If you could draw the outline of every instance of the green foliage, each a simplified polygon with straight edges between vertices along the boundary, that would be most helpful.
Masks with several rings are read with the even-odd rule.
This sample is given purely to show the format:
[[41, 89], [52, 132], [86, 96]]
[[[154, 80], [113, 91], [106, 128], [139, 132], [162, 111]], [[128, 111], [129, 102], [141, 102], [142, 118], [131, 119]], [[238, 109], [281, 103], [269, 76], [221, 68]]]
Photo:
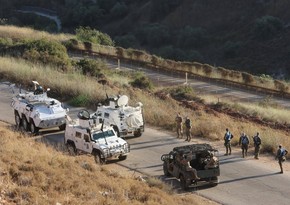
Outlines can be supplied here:
[[128, 13], [128, 9], [127, 5], [123, 2], [117, 2], [110, 11], [111, 17], [111, 18], [115, 18], [114, 19], [123, 17]]
[[255, 23], [253, 30], [254, 36], [256, 39], [263, 40], [271, 39], [281, 31], [283, 30], [283, 23], [279, 18], [271, 16], [264, 16], [256, 20]]
[[239, 49], [241, 48], [241, 44], [242, 43], [238, 42], [227, 41], [223, 47], [224, 57], [227, 58], [233, 58], [238, 56]]
[[102, 76], [101, 69], [106, 68], [106, 67], [105, 63], [99, 60], [86, 59], [86, 58], [84, 59], [79, 60], [81, 61], [76, 62], [76, 66], [81, 70], [83, 74], [92, 76], [97, 77], [99, 77], [101, 74]]
[[181, 30], [178, 34], [178, 38], [177, 43], [178, 41], [178, 46], [182, 48], [196, 48], [201, 47], [205, 45], [208, 39], [208, 35], [206, 30], [202, 28], [198, 27], [195, 28], [190, 26], [186, 26], [185, 28]]
[[79, 106], [84, 107], [88, 105], [89, 105], [90, 99], [88, 96], [81, 94], [73, 98], [70, 102], [71, 105], [79, 107]]
[[139, 43], [135, 36], [132, 34], [126, 34], [128, 35], [120, 36], [116, 36], [114, 40], [117, 43], [115, 44], [124, 48], [130, 48], [139, 47]]
[[136, 35], [139, 40], [141, 44], [145, 44], [149, 45], [153, 48], [159, 47], [164, 45], [168, 44], [168, 43], [170, 39], [170, 34], [169, 30], [167, 26], [156, 23], [152, 24], [150, 24], [142, 26], [142, 27], [138, 29], [137, 28]]
[[39, 40], [29, 41], [24, 44], [25, 50], [23, 54], [23, 57], [28, 60], [36, 62], [40, 62], [46, 64], [51, 64], [61, 68], [61, 69], [66, 70], [70, 67], [70, 60], [65, 47], [61, 44], [59, 42], [47, 40], [48, 39], [41, 39]]
[[153, 88], [153, 84], [147, 76], [146, 76], [142, 73], [137, 73], [137, 75], [136, 75], [134, 80], [130, 82], [130, 85], [137, 88], [148, 90], [152, 90]]
[[177, 100], [185, 100], [183, 99], [190, 100], [196, 100], [196, 96], [192, 87], [190, 86], [177, 86], [179, 87], [175, 87], [171, 89], [169, 89], [169, 92], [172, 97]]
[[110, 36], [106, 34], [96, 30], [89, 27], [80, 27], [76, 29], [76, 36], [78, 40], [85, 42], [89, 42], [102, 45], [114, 46], [114, 43], [110, 37]]

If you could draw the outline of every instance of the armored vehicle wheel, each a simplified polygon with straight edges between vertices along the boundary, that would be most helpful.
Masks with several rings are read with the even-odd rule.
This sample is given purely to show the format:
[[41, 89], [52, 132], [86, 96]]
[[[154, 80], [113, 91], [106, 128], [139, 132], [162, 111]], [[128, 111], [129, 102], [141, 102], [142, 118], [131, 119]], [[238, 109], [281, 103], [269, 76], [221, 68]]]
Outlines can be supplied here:
[[36, 127], [32, 119], [30, 122], [30, 129], [31, 133], [35, 134], [38, 133], [39, 129], [40, 128]]
[[189, 186], [189, 185], [184, 176], [182, 174], [180, 177], [180, 183], [181, 187], [183, 190], [187, 190]]
[[119, 160], [121, 160], [122, 161], [127, 159], [127, 155], [123, 155], [125, 156], [119, 156]]
[[17, 111], [15, 111], [15, 122], [18, 129], [21, 125], [21, 119]]
[[67, 144], [67, 149], [69, 153], [69, 155], [74, 156], [77, 154], [76, 149], [74, 144], [70, 143]]
[[25, 131], [29, 131], [29, 125], [28, 121], [27, 121], [25, 116], [23, 116], [22, 119], [22, 125]]
[[168, 163], [164, 161], [163, 166], [163, 171], [165, 176], [171, 176], [171, 175], [168, 170], [167, 164]]
[[94, 153], [94, 157], [96, 164], [101, 164], [99, 165], [104, 164], [104, 161], [101, 157], [100, 153], [96, 152]]
[[59, 128], [61, 131], [65, 130], [66, 126], [66, 124], [62, 124], [64, 125], [60, 125]]
[[142, 135], [141, 131], [135, 131], [134, 133], [134, 137], [140, 137]]

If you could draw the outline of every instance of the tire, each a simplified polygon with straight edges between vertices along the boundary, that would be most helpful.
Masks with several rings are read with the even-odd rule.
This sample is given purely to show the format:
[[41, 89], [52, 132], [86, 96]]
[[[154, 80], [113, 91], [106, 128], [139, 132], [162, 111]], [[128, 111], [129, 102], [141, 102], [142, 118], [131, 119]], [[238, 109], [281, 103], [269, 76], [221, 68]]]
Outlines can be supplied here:
[[34, 124], [33, 120], [30, 120], [30, 129], [31, 133], [36, 134], [39, 132], [39, 128], [35, 126], [35, 122]]
[[76, 148], [74, 144], [72, 143], [68, 143], [67, 146], [67, 148], [69, 155], [74, 156], [77, 154]]
[[119, 156], [119, 160], [122, 161], [126, 160], [127, 159], [127, 155], [122, 155], [124, 156]]
[[61, 131], [64, 131], [66, 127], [66, 124], [62, 124], [64, 125], [60, 125], [59, 128]]
[[163, 166], [163, 171], [165, 176], [171, 176], [171, 175], [168, 170], [167, 162], [164, 161]]
[[134, 132], [134, 137], [141, 137], [142, 134], [140, 130]]
[[213, 187], [217, 186], [219, 182], [218, 179], [218, 177], [212, 177], [210, 180], [215, 182], [211, 182], [210, 185]]
[[17, 111], [15, 111], [15, 119], [16, 127], [18, 128], [22, 125], [20, 116], [19, 115]]
[[189, 186], [189, 185], [184, 176], [182, 174], [180, 177], [180, 185], [183, 190], [187, 190]]
[[96, 164], [97, 164], [101, 165], [105, 163], [105, 162], [101, 157], [100, 153], [96, 152], [94, 152], [94, 157]]
[[24, 117], [23, 115], [22, 120], [21, 122], [23, 127], [25, 131], [29, 131], [29, 124], [25, 116]]

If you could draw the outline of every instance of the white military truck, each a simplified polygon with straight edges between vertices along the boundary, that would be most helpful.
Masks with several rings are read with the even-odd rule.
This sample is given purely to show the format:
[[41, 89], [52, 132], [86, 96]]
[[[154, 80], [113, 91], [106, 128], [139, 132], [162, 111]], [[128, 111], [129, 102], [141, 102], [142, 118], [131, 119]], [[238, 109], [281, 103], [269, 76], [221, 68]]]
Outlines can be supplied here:
[[31, 133], [38, 133], [39, 129], [46, 128], [59, 127], [60, 130], [64, 130], [66, 125], [65, 117], [68, 110], [64, 109], [59, 101], [53, 98], [48, 98], [47, 93], [50, 89], [48, 88], [45, 92], [42, 88], [37, 81], [32, 81], [35, 86], [34, 92], [19, 93], [17, 96], [12, 98], [11, 107], [13, 108], [15, 117], [15, 122], [17, 127], [23, 126], [25, 131], [31, 131]]
[[113, 128], [109, 126], [105, 126], [104, 123], [99, 123], [99, 119], [91, 118], [89, 112], [85, 110], [83, 110], [78, 113], [78, 119], [72, 121], [67, 115], [67, 124], [65, 132], [65, 136], [64, 140], [70, 154], [75, 155], [79, 153], [88, 153], [93, 155], [97, 164], [102, 164], [109, 160], [117, 159], [121, 160], [125, 160], [130, 151], [130, 146], [126, 141], [121, 138], [117, 136]]
[[128, 98], [125, 94], [121, 96], [108, 98], [107, 100], [110, 105], [99, 105], [95, 113], [90, 116], [98, 119], [104, 120], [105, 124], [109, 126], [113, 126], [113, 127], [117, 134], [121, 137], [125, 137], [129, 136], [140, 137], [144, 131], [144, 126], [143, 105], [141, 102], [138, 102], [136, 107], [128, 106]]

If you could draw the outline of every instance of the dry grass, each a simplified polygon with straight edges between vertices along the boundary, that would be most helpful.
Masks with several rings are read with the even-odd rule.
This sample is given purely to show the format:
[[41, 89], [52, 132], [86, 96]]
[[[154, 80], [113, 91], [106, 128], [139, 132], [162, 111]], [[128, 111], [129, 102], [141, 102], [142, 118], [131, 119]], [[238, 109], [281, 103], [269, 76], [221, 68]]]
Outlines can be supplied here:
[[151, 178], [148, 182], [139, 181], [135, 176], [131, 175], [122, 174], [122, 171], [117, 171], [115, 166], [113, 171], [109, 165], [100, 166], [95, 164], [92, 157], [84, 156], [71, 157], [60, 151], [56, 151], [53, 147], [48, 146], [20, 133], [16, 133], [8, 129], [7, 125], [0, 123], [0, 138], [1, 142], [0, 151], [0, 161], [1, 165], [0, 170], [0, 204], [55, 204], [59, 203], [63, 205], [76, 204], [114, 204], [119, 205], [126, 204], [148, 204], [153, 205], [168, 204], [208, 204], [208, 201], [193, 195], [185, 197], [184, 196], [172, 195], [172, 190], [166, 185], [155, 179]]
[[[290, 124], [290, 120], [289, 116], [290, 114], [290, 110], [277, 105], [271, 98], [268, 98], [264, 99], [259, 102], [254, 103], [246, 102], [237, 102], [227, 101], [222, 103], [224, 104], [230, 108], [237, 111], [254, 117], [259, 117], [260, 119], [264, 119], [264, 120], [277, 122], [282, 124], [287, 123], [285, 124]], [[207, 96], [203, 95], [205, 96], [199, 96], [206, 102], [204, 103], [211, 104], [216, 103], [218, 102], [218, 98], [214, 96]]]
[[49, 40], [64, 41], [65, 41], [75, 37], [74, 36], [70, 34], [51, 34], [47, 32], [34, 30], [35, 29], [27, 28], [28, 27], [20, 28], [15, 26], [7, 25], [0, 25], [0, 37], [2, 38], [11, 39], [16, 41], [23, 40], [29, 40], [33, 39], [34, 40], [38, 39], [42, 39], [44, 38]]
[[[277, 144], [281, 143], [290, 148], [290, 143], [287, 139], [287, 133], [267, 127], [263, 127], [241, 119], [235, 119], [225, 115], [214, 113], [209, 113], [203, 110], [196, 111], [186, 108], [180, 106], [178, 102], [169, 98], [165, 99], [161, 99], [153, 94], [138, 89], [134, 89], [128, 85], [128, 80], [123, 77], [117, 78], [115, 74], [111, 80], [109, 75], [110, 86], [107, 86], [107, 93], [110, 95], [115, 94], [127, 94], [130, 98], [130, 104], [133, 105], [139, 101], [144, 104], [145, 121], [149, 124], [167, 129], [168, 130], [175, 131], [175, 117], [178, 112], [181, 112], [182, 116], [190, 116], [194, 122], [193, 133], [196, 136], [204, 137], [216, 140], [222, 140], [226, 126], [232, 131], [238, 137], [243, 130], [252, 137], [258, 130], [264, 139], [263, 144], [266, 151], [276, 149]], [[104, 99], [105, 95], [102, 85], [98, 84], [96, 79], [76, 73], [61, 73], [52, 68], [33, 65], [24, 61], [11, 58], [0, 58], [0, 74], [8, 79], [23, 83], [29, 83], [35, 79], [44, 85], [58, 92], [60, 96], [73, 97], [81, 94], [87, 96], [90, 100], [92, 108], [93, 103], [97, 103], [100, 99]], [[264, 109], [260, 108], [259, 115], [264, 116], [268, 113], [268, 117], [272, 117], [271, 109]], [[287, 119], [286, 115], [282, 118], [283, 111], [279, 112], [282, 115], [277, 115], [278, 111], [273, 110], [276, 114], [276, 118], [282, 121]]]

